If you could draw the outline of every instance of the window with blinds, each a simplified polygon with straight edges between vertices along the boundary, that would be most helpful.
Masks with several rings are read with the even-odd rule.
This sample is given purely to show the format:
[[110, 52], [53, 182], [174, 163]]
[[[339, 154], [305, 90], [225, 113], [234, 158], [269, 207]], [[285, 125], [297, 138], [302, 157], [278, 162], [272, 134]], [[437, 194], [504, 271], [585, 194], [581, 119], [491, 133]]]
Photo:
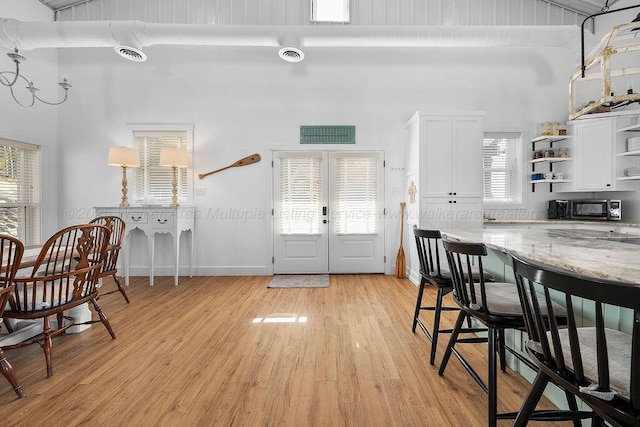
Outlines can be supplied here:
[[0, 139], [0, 232], [10, 234], [22, 240], [25, 245], [40, 244], [40, 167], [39, 148], [33, 145]]
[[521, 157], [521, 135], [517, 133], [485, 133], [483, 143], [484, 202], [501, 204], [510, 203], [522, 203], [522, 183], [521, 178], [522, 174]]
[[366, 154], [362, 153], [336, 157], [334, 193], [335, 207], [332, 217], [338, 234], [378, 234], [380, 220], [379, 215], [380, 208], [379, 203], [379, 156], [374, 154]]
[[[150, 200], [157, 204], [167, 204], [171, 202], [172, 196], [172, 190], [173, 168], [159, 165], [160, 152], [161, 148], [176, 148], [187, 149], [188, 142], [187, 131], [163, 131], [159, 132], [141, 131], [134, 131], [134, 135], [138, 148], [140, 160], [140, 167], [136, 168], [136, 190], [135, 199], [139, 204]], [[187, 168], [178, 168], [178, 198], [180, 203], [187, 202], [188, 188]]]
[[322, 202], [322, 155], [295, 155], [280, 157], [279, 166], [280, 181], [279, 186], [279, 211], [280, 233], [285, 234], [320, 234]]

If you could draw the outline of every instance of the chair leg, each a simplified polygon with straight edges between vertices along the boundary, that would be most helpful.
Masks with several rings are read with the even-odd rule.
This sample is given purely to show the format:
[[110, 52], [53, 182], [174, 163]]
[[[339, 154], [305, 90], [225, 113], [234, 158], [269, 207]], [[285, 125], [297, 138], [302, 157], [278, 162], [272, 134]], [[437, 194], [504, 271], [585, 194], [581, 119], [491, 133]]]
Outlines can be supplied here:
[[412, 332], [416, 333], [415, 332], [422, 302], [422, 298], [424, 290], [425, 284], [425, 280], [421, 279], [418, 291], [418, 293], [415, 310], [412, 327]]
[[517, 415], [513, 425], [515, 427], [521, 427], [527, 424], [537, 405], [549, 381], [549, 377], [542, 371], [538, 371], [534, 381]]
[[[112, 276], [116, 284], [118, 289], [124, 298], [127, 303], [130, 303], [129, 299], [125, 291], [117, 277], [115, 273]], [[414, 332], [415, 330], [415, 324], [414, 326]]]
[[5, 359], [4, 353], [2, 349], [0, 349], [0, 370], [4, 376], [11, 385], [16, 393], [20, 398], [25, 397], [25, 395], [20, 385], [17, 380], [14, 370], [10, 363]]
[[42, 346], [44, 353], [47, 371], [47, 378], [51, 377], [53, 374], [52, 358], [53, 354], [53, 346], [51, 336], [51, 329], [48, 317], [46, 315], [44, 318], [43, 333], [45, 336]]
[[495, 427], [497, 424], [497, 362], [496, 358], [497, 354], [497, 339], [498, 331], [492, 328], [488, 328], [488, 406], [488, 423], [489, 427]]
[[437, 294], [437, 298], [434, 317], [432, 339], [430, 357], [430, 364], [434, 365], [437, 347], [438, 338], [440, 325], [440, 318], [442, 310], [442, 305], [444, 293], [442, 288], [438, 288]]
[[[575, 395], [565, 390], [565, 393], [569, 409], [574, 412], [578, 412], [578, 407]], [[574, 427], [582, 427], [582, 424], [580, 420], [574, 418], [573, 423]]]
[[444, 355], [439, 370], [438, 375], [442, 376], [444, 372], [451, 355], [464, 321], [467, 316], [463, 311], [460, 311], [456, 322], [454, 328], [452, 332]]
[[110, 324], [106, 316], [101, 309], [96, 299], [92, 299], [91, 301], [101, 321], [111, 335], [112, 339], [116, 339], [116, 336], [110, 325]]
[[506, 370], [506, 361], [505, 338], [505, 333], [504, 329], [500, 329], [497, 331], [498, 333], [499, 359], [500, 361], [500, 370], [503, 372], [507, 371]]

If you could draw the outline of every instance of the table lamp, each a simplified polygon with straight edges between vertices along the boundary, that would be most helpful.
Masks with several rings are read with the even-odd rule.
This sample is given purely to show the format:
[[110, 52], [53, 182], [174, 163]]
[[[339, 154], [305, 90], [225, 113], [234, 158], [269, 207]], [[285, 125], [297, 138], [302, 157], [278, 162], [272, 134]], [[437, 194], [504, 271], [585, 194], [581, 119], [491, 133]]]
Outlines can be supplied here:
[[122, 200], [119, 206], [122, 207], [128, 207], [129, 203], [128, 199], [127, 178], [126, 171], [127, 167], [139, 167], [140, 165], [139, 155], [136, 149], [120, 146], [116, 147], [109, 147], [108, 164], [114, 166], [122, 166]]
[[174, 148], [161, 148], [160, 153], [159, 166], [173, 167], [173, 177], [172, 184], [173, 194], [172, 201], [170, 204], [171, 207], [178, 207], [179, 205], [177, 194], [177, 168], [182, 167], [188, 167], [188, 158], [186, 149]]

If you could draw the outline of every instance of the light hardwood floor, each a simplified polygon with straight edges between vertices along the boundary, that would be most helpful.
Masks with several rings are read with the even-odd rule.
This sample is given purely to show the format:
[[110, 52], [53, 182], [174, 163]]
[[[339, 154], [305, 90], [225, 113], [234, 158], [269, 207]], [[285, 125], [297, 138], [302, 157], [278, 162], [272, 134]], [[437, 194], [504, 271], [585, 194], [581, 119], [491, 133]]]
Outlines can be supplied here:
[[[101, 323], [82, 333], [54, 338], [54, 375], [47, 380], [43, 352], [37, 345], [6, 352], [28, 397], [19, 400], [7, 382], [0, 376], [0, 426], [76, 425], [196, 425], [213, 426], [242, 425], [325, 426], [486, 426], [486, 397], [454, 357], [442, 378], [437, 375], [437, 368], [427, 364], [430, 344], [422, 332], [411, 333], [411, 323], [417, 288], [409, 281], [381, 275], [332, 275], [330, 288], [306, 289], [267, 289], [271, 277], [207, 277], [181, 278], [179, 287], [173, 287], [173, 277], [158, 278], [152, 288], [146, 278], [133, 278], [127, 292], [132, 303], [127, 305], [118, 293], [99, 299], [118, 337], [113, 341]], [[530, 385], [516, 373], [499, 374], [499, 411], [517, 410]], [[486, 372], [486, 346], [477, 344], [464, 347], [479, 372]], [[434, 300], [435, 289], [428, 289], [424, 298]], [[442, 322], [451, 324], [454, 316], [448, 313]], [[441, 358], [446, 339], [442, 339], [437, 360]], [[500, 421], [500, 425], [511, 425], [510, 421]]]

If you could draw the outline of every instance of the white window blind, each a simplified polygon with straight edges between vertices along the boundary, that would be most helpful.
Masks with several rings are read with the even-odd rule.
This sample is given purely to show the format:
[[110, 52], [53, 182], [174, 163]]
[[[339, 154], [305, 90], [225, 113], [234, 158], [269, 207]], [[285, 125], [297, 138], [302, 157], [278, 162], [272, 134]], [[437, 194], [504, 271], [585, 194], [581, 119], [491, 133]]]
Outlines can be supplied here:
[[378, 156], [369, 154], [359, 154], [336, 158], [335, 211], [332, 217], [336, 224], [336, 233], [341, 234], [377, 234], [379, 227], [379, 187], [378, 178], [379, 174], [378, 163]]
[[39, 150], [37, 146], [0, 139], [0, 232], [10, 234], [22, 240], [25, 245], [40, 244], [40, 169]]
[[520, 158], [521, 148], [521, 137], [519, 133], [485, 133], [483, 141], [484, 203], [521, 203], [522, 186], [521, 175], [521, 162]]
[[280, 158], [279, 210], [280, 232], [284, 234], [316, 234], [320, 233], [322, 202], [322, 178], [321, 174], [322, 160], [321, 155], [300, 155], [298, 156], [284, 156]]
[[[135, 200], [140, 203], [150, 199], [159, 204], [167, 204], [171, 202], [172, 196], [172, 186], [173, 168], [159, 165], [160, 152], [161, 148], [176, 148], [187, 149], [187, 133], [183, 131], [142, 132], [134, 130], [134, 135], [138, 148], [140, 160], [140, 167], [136, 168], [136, 189]], [[187, 185], [187, 168], [178, 168], [178, 198], [181, 203], [186, 202], [188, 192]]]

